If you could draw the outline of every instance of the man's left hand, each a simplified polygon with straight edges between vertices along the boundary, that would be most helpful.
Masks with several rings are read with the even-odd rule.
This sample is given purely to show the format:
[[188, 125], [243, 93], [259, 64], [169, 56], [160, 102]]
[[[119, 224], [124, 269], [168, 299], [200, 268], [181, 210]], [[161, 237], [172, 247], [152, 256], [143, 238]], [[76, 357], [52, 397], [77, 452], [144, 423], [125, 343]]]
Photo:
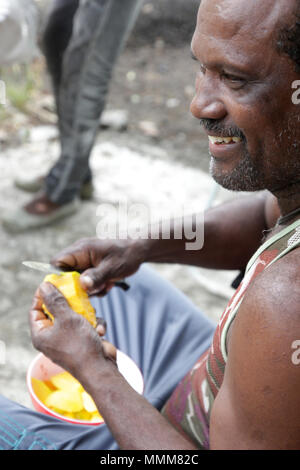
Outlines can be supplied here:
[[[34, 347], [54, 362], [72, 374], [80, 381], [85, 381], [88, 374], [92, 373], [94, 367], [105, 369], [115, 367], [116, 353], [116, 348], [111, 344], [101, 338], [105, 332], [103, 325], [99, 325], [97, 330], [92, 327], [86, 319], [72, 310], [64, 296], [50, 283], [43, 283], [36, 292], [29, 315], [32, 340]], [[43, 303], [54, 317], [54, 322], [45, 315], [43, 308]]]

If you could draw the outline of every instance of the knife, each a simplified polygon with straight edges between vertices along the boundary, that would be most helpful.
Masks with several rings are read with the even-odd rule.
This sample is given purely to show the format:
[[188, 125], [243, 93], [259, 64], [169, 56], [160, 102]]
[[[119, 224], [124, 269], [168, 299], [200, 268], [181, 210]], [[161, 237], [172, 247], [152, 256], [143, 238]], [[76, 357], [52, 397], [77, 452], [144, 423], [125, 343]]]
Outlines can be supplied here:
[[[36, 270], [50, 274], [62, 274], [66, 272], [68, 272], [59, 269], [48, 263], [39, 262], [33, 261], [23, 261], [22, 264], [27, 267]], [[125, 291], [127, 291], [130, 287], [128, 283], [124, 280], [119, 280], [121, 281], [115, 281], [115, 287], [119, 287]]]

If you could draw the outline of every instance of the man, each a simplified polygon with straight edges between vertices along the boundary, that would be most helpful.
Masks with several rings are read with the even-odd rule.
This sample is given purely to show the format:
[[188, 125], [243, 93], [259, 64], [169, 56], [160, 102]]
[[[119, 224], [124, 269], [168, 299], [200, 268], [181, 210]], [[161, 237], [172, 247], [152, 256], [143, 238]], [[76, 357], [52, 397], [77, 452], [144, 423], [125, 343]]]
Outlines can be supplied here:
[[[185, 251], [185, 240], [133, 240], [117, 241], [82, 240], [58, 255], [53, 261], [57, 266], [82, 270], [81, 283], [90, 294], [109, 294], [100, 301], [94, 299], [98, 311], [107, 321], [107, 338], [120, 348], [123, 344], [138, 361], [143, 354], [151, 357], [141, 360], [144, 369], [147, 399], [136, 394], [120, 375], [115, 365], [113, 348], [103, 341], [83, 318], [73, 313], [59, 292], [49, 284], [43, 284], [36, 293], [30, 316], [33, 343], [36, 347], [79, 379], [95, 401], [107, 425], [93, 431], [61, 427], [47, 418], [48, 428], [42, 428], [48, 440], [54, 425], [57, 437], [52, 441], [60, 448], [79, 448], [84, 445], [105, 448], [143, 449], [300, 449], [299, 367], [293, 356], [294, 341], [299, 339], [299, 295], [300, 225], [299, 156], [300, 148], [299, 109], [292, 98], [292, 87], [299, 78], [299, 41], [297, 17], [300, 6], [297, 0], [203, 0], [200, 5], [196, 29], [192, 43], [192, 52], [199, 64], [195, 97], [192, 103], [192, 112], [201, 122], [209, 136], [212, 174], [217, 181], [234, 190], [261, 191], [251, 197], [245, 197], [208, 211], [205, 220], [205, 243], [203, 249], [197, 252]], [[144, 261], [188, 263], [211, 268], [234, 269], [247, 266], [245, 278], [223, 314], [208, 350], [203, 346], [211, 339], [213, 327], [169, 286], [140, 266]], [[36, 434], [46, 420], [1, 399], [0, 404], [26, 427]], [[128, 297], [112, 287], [114, 280], [131, 275], [133, 289]], [[174, 373], [182, 376], [186, 375], [166, 401], [160, 414], [155, 407], [160, 409]], [[56, 318], [53, 325], [45, 316], [42, 310], [43, 301]], [[192, 370], [185, 370], [196, 357]]]
[[80, 196], [84, 199], [92, 196], [92, 175], [89, 165], [89, 159], [99, 128], [99, 119], [104, 108], [113, 68], [136, 19], [143, 0], [88, 0], [54, 0], [45, 28], [42, 45], [53, 84], [57, 107], [61, 152], [60, 157], [45, 179], [30, 181], [23, 180], [17, 181], [17, 186], [28, 191], [41, 191], [27, 205], [2, 217], [4, 227], [11, 232], [18, 232], [51, 224], [57, 220], [72, 214], [78, 209]]

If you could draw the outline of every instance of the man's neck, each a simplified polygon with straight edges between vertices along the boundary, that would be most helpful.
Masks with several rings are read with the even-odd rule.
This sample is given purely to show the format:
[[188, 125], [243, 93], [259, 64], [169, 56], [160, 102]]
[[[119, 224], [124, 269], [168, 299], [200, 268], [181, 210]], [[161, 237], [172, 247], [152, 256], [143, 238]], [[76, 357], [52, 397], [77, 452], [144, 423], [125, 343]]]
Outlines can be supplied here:
[[298, 183], [292, 185], [288, 187], [283, 190], [275, 191], [272, 193], [276, 196], [280, 210], [282, 216], [285, 216], [290, 213], [300, 208], [300, 182], [296, 182]]
[[280, 210], [282, 216], [285, 216], [295, 211], [299, 208], [300, 208], [300, 196], [296, 199], [290, 200], [282, 199], [278, 199], [278, 203]]

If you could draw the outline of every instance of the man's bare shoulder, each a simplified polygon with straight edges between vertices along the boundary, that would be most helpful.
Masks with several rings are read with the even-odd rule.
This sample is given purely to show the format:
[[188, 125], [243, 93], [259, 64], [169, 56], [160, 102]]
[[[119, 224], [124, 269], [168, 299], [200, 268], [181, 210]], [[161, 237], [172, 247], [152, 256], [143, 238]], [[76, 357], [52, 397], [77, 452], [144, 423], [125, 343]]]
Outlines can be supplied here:
[[[240, 312], [252, 317], [252, 322], [256, 315], [261, 322], [264, 318], [266, 321], [270, 320], [276, 326], [275, 320], [282, 321], [293, 320], [296, 322], [300, 321], [300, 247], [292, 251], [265, 269], [253, 282], [245, 296], [244, 304]], [[300, 324], [297, 325], [300, 329]]]
[[253, 282], [246, 294], [233, 324], [228, 346], [229, 358], [231, 350], [240, 351], [247, 351], [253, 362], [253, 370], [265, 361], [265, 367], [272, 369], [275, 359], [277, 370], [283, 367], [287, 373], [287, 361], [290, 365], [291, 350], [293, 342], [300, 339], [300, 248], [297, 248], [264, 270]]

